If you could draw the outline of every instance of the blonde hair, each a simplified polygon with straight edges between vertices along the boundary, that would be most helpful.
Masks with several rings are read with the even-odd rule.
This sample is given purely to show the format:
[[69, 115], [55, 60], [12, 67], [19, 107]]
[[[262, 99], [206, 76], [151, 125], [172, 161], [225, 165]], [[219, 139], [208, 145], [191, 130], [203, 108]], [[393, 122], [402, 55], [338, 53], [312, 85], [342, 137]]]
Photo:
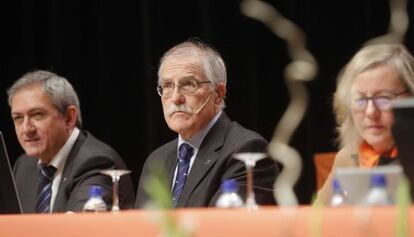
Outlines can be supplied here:
[[351, 86], [355, 78], [360, 74], [376, 67], [386, 65], [392, 67], [399, 76], [402, 82], [413, 95], [414, 93], [414, 61], [413, 57], [409, 52], [406, 47], [400, 44], [378, 44], [364, 47], [358, 51], [340, 73], [338, 77], [337, 88], [334, 94], [334, 102], [333, 107], [336, 118], [338, 137], [337, 139], [341, 148], [348, 146], [354, 147], [354, 148], [360, 144], [362, 139], [356, 128], [352, 118], [350, 109], [351, 95]]

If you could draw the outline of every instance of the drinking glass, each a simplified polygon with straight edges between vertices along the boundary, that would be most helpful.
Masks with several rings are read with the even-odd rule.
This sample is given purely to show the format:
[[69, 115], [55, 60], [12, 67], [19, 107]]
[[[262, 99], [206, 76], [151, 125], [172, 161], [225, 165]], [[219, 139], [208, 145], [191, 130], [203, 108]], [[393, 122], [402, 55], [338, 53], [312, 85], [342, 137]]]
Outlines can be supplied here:
[[101, 171], [101, 173], [109, 176], [112, 178], [113, 188], [113, 194], [112, 207], [111, 211], [113, 212], [117, 212], [120, 210], [119, 205], [119, 196], [118, 189], [120, 177], [131, 172], [130, 170], [129, 170], [110, 169], [106, 170]]
[[240, 161], [244, 162], [246, 168], [247, 174], [247, 183], [246, 188], [247, 188], [245, 205], [248, 210], [254, 210], [258, 209], [258, 206], [255, 199], [255, 196], [253, 188], [254, 182], [253, 172], [256, 162], [268, 156], [264, 153], [245, 152], [247, 153], [238, 153], [233, 155], [233, 158], [240, 160]]

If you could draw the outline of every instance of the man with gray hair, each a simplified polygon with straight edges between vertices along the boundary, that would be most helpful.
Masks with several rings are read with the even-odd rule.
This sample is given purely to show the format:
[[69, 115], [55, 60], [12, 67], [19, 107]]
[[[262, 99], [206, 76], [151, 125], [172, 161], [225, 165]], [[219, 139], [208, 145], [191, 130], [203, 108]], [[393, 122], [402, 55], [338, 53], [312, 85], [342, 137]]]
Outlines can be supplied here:
[[[193, 207], [214, 206], [219, 195], [221, 183], [228, 179], [235, 179], [241, 187], [239, 192], [245, 197], [246, 174], [244, 164], [232, 157], [235, 153], [246, 152], [266, 152], [267, 142], [263, 137], [252, 131], [244, 128], [236, 122], [231, 121], [227, 115], [223, 112], [227, 78], [225, 65], [219, 53], [202, 42], [193, 40], [184, 42], [167, 51], [162, 58], [158, 73], [158, 84], [157, 91], [161, 98], [165, 120], [170, 129], [179, 134], [178, 138], [158, 148], [147, 158], [142, 171], [137, 192], [136, 208], [144, 207], [149, 200], [146, 190], [151, 187], [144, 187], [152, 172], [150, 168], [156, 165], [166, 168], [172, 195], [172, 202], [174, 207]], [[271, 159], [267, 158], [257, 163], [255, 170], [255, 177], [254, 184], [257, 202], [261, 204], [274, 204], [272, 187], [278, 172], [277, 166]]]
[[[16, 160], [14, 167], [14, 173], [18, 192], [20, 196], [24, 213], [69, 212], [77, 212], [82, 211], [83, 206], [89, 197], [88, 191], [92, 185], [98, 185], [102, 187], [104, 200], [109, 206], [112, 202], [112, 183], [111, 178], [100, 173], [101, 170], [110, 169], [125, 169], [126, 167], [119, 155], [109, 146], [98, 140], [88, 132], [81, 129], [82, 122], [79, 101], [78, 97], [72, 86], [66, 79], [51, 72], [39, 70], [27, 73], [13, 84], [8, 91], [8, 99], [17, 137], [25, 153]], [[121, 208], [131, 208], [134, 201], [134, 195], [131, 176], [121, 178], [119, 189]]]

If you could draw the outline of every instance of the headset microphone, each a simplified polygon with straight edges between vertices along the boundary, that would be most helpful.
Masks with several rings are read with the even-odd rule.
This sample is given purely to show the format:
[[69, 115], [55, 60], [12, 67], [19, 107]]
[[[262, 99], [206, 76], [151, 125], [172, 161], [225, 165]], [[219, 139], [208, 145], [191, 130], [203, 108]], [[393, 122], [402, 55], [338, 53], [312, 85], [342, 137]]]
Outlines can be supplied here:
[[207, 98], [205, 102], [203, 104], [195, 113], [195, 114], [199, 114], [200, 111], [205, 107], [211, 96], [211, 92], [210, 94]]

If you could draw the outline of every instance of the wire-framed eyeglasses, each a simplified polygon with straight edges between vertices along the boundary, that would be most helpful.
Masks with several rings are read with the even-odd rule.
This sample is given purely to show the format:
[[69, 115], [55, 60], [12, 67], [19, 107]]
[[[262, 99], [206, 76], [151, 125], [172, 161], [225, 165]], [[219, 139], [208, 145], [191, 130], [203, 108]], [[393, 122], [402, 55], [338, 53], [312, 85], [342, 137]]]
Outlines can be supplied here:
[[177, 83], [177, 85], [172, 82], [165, 82], [161, 85], [158, 86], [157, 89], [158, 94], [162, 97], [170, 97], [173, 95], [174, 91], [175, 88], [179, 89], [181, 93], [186, 94], [191, 94], [195, 92], [198, 88], [199, 87], [198, 85], [200, 84], [211, 83], [210, 81], [206, 81], [188, 80], [181, 80], [181, 81]]
[[387, 92], [381, 92], [381, 93], [374, 96], [368, 97], [362, 96], [352, 99], [351, 108], [355, 111], [363, 111], [366, 109], [367, 105], [370, 100], [372, 101], [374, 106], [378, 109], [384, 111], [390, 110], [392, 107], [393, 100], [394, 100], [399, 96], [400, 96], [409, 92], [407, 89], [399, 93]]

